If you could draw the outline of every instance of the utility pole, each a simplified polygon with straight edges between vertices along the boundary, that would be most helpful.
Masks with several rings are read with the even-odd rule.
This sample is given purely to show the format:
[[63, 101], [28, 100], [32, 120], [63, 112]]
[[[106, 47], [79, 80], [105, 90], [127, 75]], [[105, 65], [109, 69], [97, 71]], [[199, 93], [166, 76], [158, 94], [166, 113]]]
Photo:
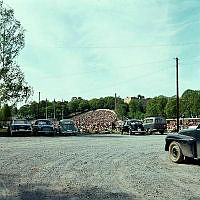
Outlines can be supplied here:
[[62, 98], [62, 104], [61, 109], [62, 107], [62, 114], [61, 112], [62, 118], [63, 120], [64, 116], [64, 103]]
[[39, 120], [40, 107], [40, 93], [39, 91], [39, 96], [38, 109], [38, 118]]
[[115, 95], [115, 113], [117, 110], [117, 101], [116, 92]]
[[55, 106], [55, 98], [54, 100], [54, 121], [56, 117], [56, 113], [55, 115], [56, 112], [55, 111], [56, 111]]
[[46, 99], [46, 119], [48, 119], [48, 115], [47, 108], [47, 97]]
[[178, 64], [179, 59], [177, 57], [176, 60], [176, 88], [177, 92], [176, 97], [176, 107], [177, 121], [177, 132], [179, 132], [179, 90], [178, 77], [179, 79], [178, 74], [178, 66], [179, 62]]

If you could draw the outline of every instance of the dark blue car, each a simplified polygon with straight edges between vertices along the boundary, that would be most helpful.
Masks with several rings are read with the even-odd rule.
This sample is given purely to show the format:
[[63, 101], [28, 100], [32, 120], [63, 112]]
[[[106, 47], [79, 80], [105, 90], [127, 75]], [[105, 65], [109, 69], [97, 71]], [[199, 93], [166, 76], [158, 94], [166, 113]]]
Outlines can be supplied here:
[[54, 126], [51, 120], [43, 119], [38, 119], [40, 120], [36, 120], [34, 125], [33, 126], [33, 134], [36, 136], [43, 135], [47, 135], [54, 136], [56, 131]]
[[27, 122], [29, 121], [25, 119], [15, 119], [13, 120], [12, 120], [8, 128], [8, 132], [10, 135], [11, 136], [30, 136], [32, 133], [32, 127], [31, 123]]

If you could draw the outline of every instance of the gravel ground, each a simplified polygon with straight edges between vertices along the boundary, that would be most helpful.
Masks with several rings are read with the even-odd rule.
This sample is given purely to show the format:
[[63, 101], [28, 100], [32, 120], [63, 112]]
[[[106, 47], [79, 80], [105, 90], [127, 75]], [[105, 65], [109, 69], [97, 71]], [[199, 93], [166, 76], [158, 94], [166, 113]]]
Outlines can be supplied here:
[[87, 135], [85, 136], [61, 137], [0, 137], [0, 200], [10, 200], [14, 199], [35, 200], [55, 199], [62, 200], [66, 199], [73, 200], [84, 199], [105, 200], [109, 199], [126, 200], [149, 199], [162, 199], [195, 200], [200, 199], [200, 166], [199, 162], [180, 164], [175, 164], [169, 161], [168, 157], [168, 153], [164, 151], [165, 136], [161, 135], [142, 136], [116, 135]]

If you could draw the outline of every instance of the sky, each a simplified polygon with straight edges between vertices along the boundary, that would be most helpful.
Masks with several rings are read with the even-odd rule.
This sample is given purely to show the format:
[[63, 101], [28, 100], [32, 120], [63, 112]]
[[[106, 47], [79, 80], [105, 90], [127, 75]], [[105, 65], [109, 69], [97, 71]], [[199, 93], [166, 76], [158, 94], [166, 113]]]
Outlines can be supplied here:
[[27, 82], [33, 87], [34, 93], [30, 100], [38, 101], [38, 93], [41, 92], [41, 99], [47, 99], [53, 102], [53, 99], [70, 101], [72, 97], [81, 97], [85, 99], [89, 99], [115, 95], [115, 93], [122, 98], [140, 95], [147, 97], [153, 97], [161, 95], [168, 96], [172, 96], [176, 94], [176, 62], [175, 57], [179, 57], [179, 83], [180, 95], [187, 89], [199, 90], [200, 68], [200, 42], [199, 38], [200, 32], [200, 0], [194, 0], [79, 0], [4, 0], [4, 3], [14, 9], [16, 19], [20, 21], [25, 30], [25, 47], [20, 53], [17, 60], [25, 75]]

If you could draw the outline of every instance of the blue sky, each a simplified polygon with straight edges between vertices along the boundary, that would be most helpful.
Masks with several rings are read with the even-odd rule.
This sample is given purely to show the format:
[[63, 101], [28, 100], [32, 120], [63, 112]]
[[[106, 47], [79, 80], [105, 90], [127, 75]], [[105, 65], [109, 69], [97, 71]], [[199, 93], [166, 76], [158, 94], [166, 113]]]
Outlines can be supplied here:
[[85, 0], [4, 0], [4, 2], [14, 9], [16, 18], [21, 22], [26, 31], [26, 45], [17, 59], [18, 64], [20, 64], [25, 74], [26, 79], [33, 88], [35, 92], [31, 100], [38, 100], [38, 92], [41, 92], [41, 99], [69, 100], [75, 96], [80, 96], [86, 99], [117, 95], [123, 98], [129, 96], [136, 96], [140, 94], [146, 97], [152, 97], [160, 95], [171, 96], [176, 95], [175, 76], [175, 57], [180, 58], [180, 94], [187, 89], [199, 89], [200, 67], [200, 43], [199, 39], [200, 31], [200, 0], [194, 0]]

